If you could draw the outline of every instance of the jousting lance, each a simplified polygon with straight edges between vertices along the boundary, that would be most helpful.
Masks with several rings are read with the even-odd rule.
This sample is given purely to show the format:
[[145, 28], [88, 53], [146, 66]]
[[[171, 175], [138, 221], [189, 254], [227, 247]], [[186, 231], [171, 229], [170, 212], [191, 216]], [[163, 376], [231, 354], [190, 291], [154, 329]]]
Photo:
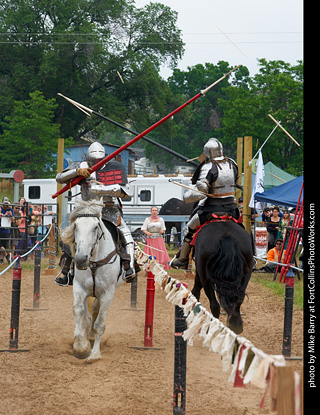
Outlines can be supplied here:
[[[65, 96], [60, 93], [57, 94], [64, 98], [71, 103], [80, 110], [90, 117], [92, 113], [96, 115], [104, 120], [109, 122], [136, 136], [140, 134], [139, 133], [101, 114]], [[142, 137], [142, 139], [159, 148], [186, 162], [187, 162], [195, 167], [197, 167], [200, 163], [193, 161], [177, 152], [153, 140], [146, 136]]]
[[[196, 100], [200, 97], [204, 95], [213, 87], [225, 78], [231, 73], [240, 67], [242, 65], [238, 65], [238, 66], [231, 70], [226, 74], [202, 91], [197, 94], [192, 98], [170, 113], [147, 129], [143, 132], [139, 134], [131, 140], [97, 163], [91, 168], [93, 172], [98, 170], [102, 167], [108, 162], [114, 158], [120, 153], [132, 145], [140, 139], [156, 128], [168, 119]], [[84, 178], [81, 176], [77, 176], [79, 177], [74, 178], [70, 183], [66, 185], [57, 192], [51, 196], [54, 199], [61, 194], [69, 190], [73, 187], [77, 185]], [[84, 109], [81, 110], [85, 111]]]

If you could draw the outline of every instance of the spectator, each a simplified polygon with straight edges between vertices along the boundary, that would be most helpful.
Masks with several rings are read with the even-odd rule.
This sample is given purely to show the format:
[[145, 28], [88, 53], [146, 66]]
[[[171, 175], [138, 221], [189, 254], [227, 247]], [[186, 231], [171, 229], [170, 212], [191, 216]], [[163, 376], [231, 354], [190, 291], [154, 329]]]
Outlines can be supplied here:
[[[35, 245], [37, 241], [37, 237], [38, 227], [41, 221], [41, 209], [40, 205], [33, 207], [33, 205], [29, 205], [31, 209], [30, 210], [31, 215], [30, 218], [30, 223], [28, 227], [28, 235], [30, 236], [31, 244], [31, 248]], [[31, 259], [33, 259], [33, 251], [31, 254]]]
[[283, 216], [280, 222], [280, 225], [276, 238], [284, 241], [284, 249], [288, 248], [287, 247], [288, 241], [289, 239], [290, 229], [288, 230], [286, 238], [285, 239], [286, 231], [288, 226], [292, 226], [293, 222], [293, 221], [291, 218], [290, 213], [288, 209], [285, 209], [283, 212]]
[[267, 221], [266, 226], [267, 224], [268, 238], [268, 251], [274, 247], [275, 245], [275, 240], [280, 227], [281, 220], [279, 215], [280, 211], [279, 207], [278, 206], [274, 206], [272, 210], [272, 215]]
[[13, 220], [14, 215], [13, 210], [10, 206], [11, 202], [6, 196], [2, 200], [2, 204], [0, 214], [1, 221], [0, 230], [0, 249], [1, 253], [0, 258], [0, 263], [3, 263], [4, 258], [6, 258], [7, 262], [10, 263], [10, 254], [6, 251], [9, 247], [11, 224]]
[[48, 211], [47, 205], [43, 205], [42, 209], [42, 211], [40, 206], [40, 208], [42, 219], [40, 220], [40, 224], [42, 221], [42, 226], [41, 223], [38, 227], [38, 235], [40, 238], [41, 239], [45, 236], [49, 229], [48, 225], [45, 224], [44, 216], [49, 216], [53, 215], [53, 211]]
[[11, 226], [12, 247], [14, 256], [15, 255], [17, 255], [18, 245], [21, 238], [21, 234], [19, 228], [21, 224], [21, 214], [19, 206], [16, 203], [13, 207], [14, 216], [13, 219]]
[[269, 217], [270, 219], [271, 213], [271, 212], [270, 208], [266, 207], [263, 209], [262, 216], [262, 221], [265, 222], [266, 222]]
[[[26, 208], [26, 201], [24, 197], [19, 198], [20, 213], [19, 211], [21, 217], [20, 224], [21, 225], [18, 225], [20, 233], [20, 240], [18, 244], [18, 252], [16, 252], [20, 255], [24, 255], [22, 254], [26, 253], [27, 247], [26, 219], [27, 215]], [[22, 259], [27, 260], [27, 256]]]
[[[165, 232], [165, 224], [163, 218], [158, 216], [158, 208], [155, 206], [151, 208], [151, 216], [146, 218], [141, 229], [147, 236], [146, 241], [147, 246], [145, 247], [144, 251], [146, 254], [155, 256], [157, 260], [160, 264], [164, 265], [164, 269], [170, 269], [168, 262], [170, 262], [170, 258], [167, 252], [164, 241], [163, 236], [162, 236]], [[155, 251], [149, 248], [156, 248]]]
[[[283, 242], [280, 238], [275, 241], [275, 246], [267, 252], [267, 259], [269, 262], [263, 267], [255, 271], [256, 272], [260, 272], [273, 273], [275, 272], [278, 265], [277, 263], [281, 263], [280, 259], [281, 250]], [[283, 254], [283, 256], [285, 252], [284, 250]]]
[[[255, 218], [259, 217], [258, 216], [258, 213], [256, 209], [254, 208], [250, 208], [250, 215], [251, 221], [250, 219], [251, 225], [252, 228]], [[238, 207], [241, 213], [242, 216], [243, 212], [243, 197], [240, 197], [238, 200]]]

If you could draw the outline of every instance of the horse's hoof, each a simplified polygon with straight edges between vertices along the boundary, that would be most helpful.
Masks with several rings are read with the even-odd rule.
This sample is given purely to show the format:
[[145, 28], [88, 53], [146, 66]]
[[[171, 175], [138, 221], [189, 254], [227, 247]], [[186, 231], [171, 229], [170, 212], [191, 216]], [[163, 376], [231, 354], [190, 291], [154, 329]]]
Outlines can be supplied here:
[[100, 353], [95, 355], [90, 355], [86, 362], [87, 364], [91, 364], [95, 362], [96, 362], [101, 359], [101, 355]]
[[72, 352], [74, 357], [78, 358], [79, 359], [83, 359], [87, 358], [90, 355], [91, 349], [90, 345], [87, 349], [83, 349], [79, 350], [79, 349], [77, 350], [74, 346]]
[[90, 353], [91, 352], [86, 352], [80, 353], [73, 351], [73, 356], [79, 359], [84, 359], [88, 357]]

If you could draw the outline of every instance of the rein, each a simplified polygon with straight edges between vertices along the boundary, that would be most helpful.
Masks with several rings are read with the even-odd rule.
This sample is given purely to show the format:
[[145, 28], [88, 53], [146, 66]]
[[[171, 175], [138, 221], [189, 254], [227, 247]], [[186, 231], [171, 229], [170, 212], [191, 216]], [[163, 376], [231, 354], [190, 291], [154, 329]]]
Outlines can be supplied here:
[[[98, 268], [105, 265], [114, 263], [117, 257], [117, 253], [118, 253], [117, 247], [115, 247], [115, 249], [108, 254], [104, 259], [97, 261], [89, 261], [89, 268], [90, 268], [93, 280], [93, 295], [95, 298], [95, 275], [97, 268]], [[104, 233], [101, 227], [101, 226], [100, 222], [99, 225], [101, 232], [101, 236], [97, 235], [97, 238], [91, 250], [90, 256], [92, 253], [95, 247], [98, 242], [103, 237], [104, 239]], [[94, 218], [100, 219], [100, 217], [96, 214], [79, 214], [76, 218], [83, 217], [96, 217]], [[114, 259], [111, 263], [111, 260], [114, 256]]]

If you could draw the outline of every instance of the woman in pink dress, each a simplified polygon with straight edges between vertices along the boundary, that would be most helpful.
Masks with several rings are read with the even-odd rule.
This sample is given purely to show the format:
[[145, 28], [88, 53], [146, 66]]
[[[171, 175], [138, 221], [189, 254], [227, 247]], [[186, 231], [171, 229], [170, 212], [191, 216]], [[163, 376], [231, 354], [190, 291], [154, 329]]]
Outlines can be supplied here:
[[[147, 246], [145, 246], [144, 251], [146, 254], [154, 256], [159, 263], [164, 265], [164, 269], [170, 269], [168, 262], [170, 262], [170, 258], [167, 252], [164, 241], [163, 236], [162, 236], [165, 232], [165, 224], [163, 218], [158, 216], [158, 207], [151, 207], [151, 217], [146, 218], [141, 229], [147, 236], [146, 241]], [[151, 249], [148, 247], [155, 248], [157, 249]]]

